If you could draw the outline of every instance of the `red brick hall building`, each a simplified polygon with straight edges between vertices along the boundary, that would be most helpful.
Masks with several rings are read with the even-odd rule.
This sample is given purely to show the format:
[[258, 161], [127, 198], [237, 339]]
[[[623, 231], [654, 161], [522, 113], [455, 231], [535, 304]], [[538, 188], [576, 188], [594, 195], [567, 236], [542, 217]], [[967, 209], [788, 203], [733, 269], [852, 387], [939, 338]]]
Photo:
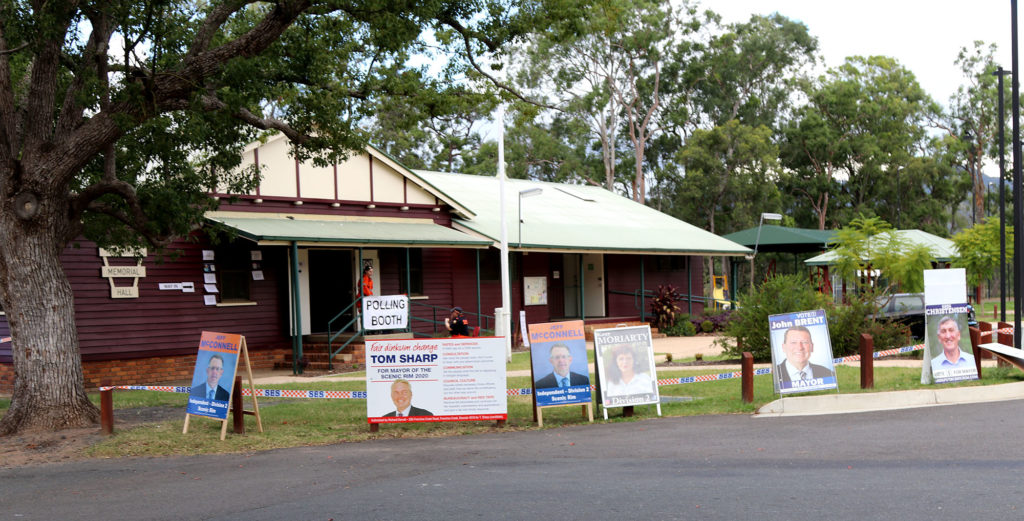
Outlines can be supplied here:
[[[326, 348], [316, 343], [336, 315], [350, 309], [329, 326], [335, 331], [352, 317], [350, 305], [357, 299], [362, 266], [372, 264], [375, 295], [409, 294], [412, 302], [412, 334], [441, 335], [443, 318], [455, 304], [470, 314], [470, 325], [492, 329], [494, 309], [501, 307], [499, 183], [496, 178], [410, 170], [372, 147], [342, 163], [323, 168], [289, 158], [287, 141], [280, 136], [248, 146], [243, 162], [257, 164], [263, 177], [257, 189], [230, 203], [223, 193], [221, 209], [207, 215], [208, 229], [172, 246], [180, 254], [161, 260], [149, 252], [141, 258], [101, 250], [86, 240], [66, 249], [63, 262], [75, 294], [75, 310], [87, 387], [109, 377], [117, 384], [153, 384], [190, 378], [201, 330], [244, 334], [255, 367], [270, 367], [302, 348], [307, 353]], [[590, 324], [649, 318], [649, 304], [640, 295], [667, 283], [698, 297], [703, 294], [702, 256], [742, 256], [748, 249], [600, 188], [509, 179], [505, 192], [511, 279], [511, 310], [514, 323], [525, 308], [528, 323], [583, 318]], [[0, 391], [9, 391], [14, 383], [9, 342], [0, 344]], [[211, 229], [226, 229], [234, 239], [210, 241]], [[702, 313], [702, 301], [682, 302], [683, 311]], [[0, 316], [0, 335], [6, 336], [7, 322]]]

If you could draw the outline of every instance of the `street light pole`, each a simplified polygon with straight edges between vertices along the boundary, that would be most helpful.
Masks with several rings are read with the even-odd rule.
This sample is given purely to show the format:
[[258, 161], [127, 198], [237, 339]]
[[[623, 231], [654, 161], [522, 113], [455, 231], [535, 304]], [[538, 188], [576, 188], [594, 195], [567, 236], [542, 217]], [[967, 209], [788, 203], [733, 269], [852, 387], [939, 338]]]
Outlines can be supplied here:
[[759, 220], [758, 233], [755, 242], [755, 247], [753, 253], [750, 257], [750, 276], [751, 280], [750, 285], [750, 294], [753, 294], [755, 283], [755, 278], [754, 263], [758, 248], [762, 225], [765, 220], [776, 221], [782, 221], [782, 215], [777, 213], [761, 213]]
[[1010, 73], [1000, 66], [993, 74], [998, 77], [998, 106], [999, 128], [999, 209], [1000, 233], [1000, 321], [1006, 322], [1006, 235], [1005, 212], [1005, 139], [1004, 90], [1003, 76]]
[[1020, 116], [1017, 17], [1017, 0], [1011, 0], [1011, 18], [1012, 80], [1011, 95], [1012, 115], [1013, 181], [1014, 215], [1014, 301], [1015, 308], [1014, 317], [1014, 347], [1021, 350], [1021, 306], [1022, 298], [1021, 283], [1024, 278], [1024, 265], [1021, 261], [1021, 257], [1024, 252], [1024, 207], [1024, 197], [1022, 197], [1021, 168], [1020, 160], [1021, 156], [1020, 130], [1019, 121]]

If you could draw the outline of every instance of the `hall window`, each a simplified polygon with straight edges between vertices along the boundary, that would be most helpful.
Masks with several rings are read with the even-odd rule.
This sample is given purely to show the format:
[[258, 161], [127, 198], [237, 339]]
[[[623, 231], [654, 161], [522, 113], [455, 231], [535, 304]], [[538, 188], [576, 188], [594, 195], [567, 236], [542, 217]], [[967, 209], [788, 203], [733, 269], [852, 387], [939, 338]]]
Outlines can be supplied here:
[[251, 264], [252, 262], [250, 249], [226, 246], [215, 249], [215, 263], [216, 277], [219, 283], [220, 302], [226, 303], [251, 301]]

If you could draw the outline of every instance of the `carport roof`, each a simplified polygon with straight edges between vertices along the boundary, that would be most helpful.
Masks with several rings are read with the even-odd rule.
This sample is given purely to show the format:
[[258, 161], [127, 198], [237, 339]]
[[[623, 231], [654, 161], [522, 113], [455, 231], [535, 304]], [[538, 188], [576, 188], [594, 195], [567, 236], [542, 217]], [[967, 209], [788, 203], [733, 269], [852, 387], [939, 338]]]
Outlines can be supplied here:
[[793, 228], [775, 225], [761, 225], [760, 240], [758, 240], [758, 226], [726, 235], [725, 238], [753, 249], [756, 241], [759, 252], [785, 252], [796, 253], [822, 251], [826, 249], [837, 233], [833, 230], [824, 230]]

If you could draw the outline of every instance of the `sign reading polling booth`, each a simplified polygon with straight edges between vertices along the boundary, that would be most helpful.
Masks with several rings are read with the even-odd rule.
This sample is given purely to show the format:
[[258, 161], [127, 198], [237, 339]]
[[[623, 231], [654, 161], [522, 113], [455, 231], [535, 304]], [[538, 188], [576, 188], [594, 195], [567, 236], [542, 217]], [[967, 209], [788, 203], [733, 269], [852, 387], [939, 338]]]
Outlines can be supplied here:
[[363, 297], [362, 302], [363, 329], [369, 330], [402, 329], [408, 328], [409, 318], [409, 300], [407, 295], [390, 295], [377, 297], [371, 296]]
[[770, 336], [773, 365], [772, 369], [776, 391], [785, 394], [838, 388], [834, 369], [832, 348], [824, 309], [800, 312], [774, 315], [769, 315]]
[[588, 403], [592, 400], [583, 320], [536, 324], [528, 325], [531, 351], [531, 361], [537, 407], [583, 403]]
[[187, 414], [205, 416], [225, 421], [228, 413], [242, 339], [241, 335], [202, 331], [187, 408]]
[[367, 411], [368, 423], [387, 423], [503, 420], [507, 418], [506, 374], [504, 338], [498, 337], [367, 341], [366, 345]]

